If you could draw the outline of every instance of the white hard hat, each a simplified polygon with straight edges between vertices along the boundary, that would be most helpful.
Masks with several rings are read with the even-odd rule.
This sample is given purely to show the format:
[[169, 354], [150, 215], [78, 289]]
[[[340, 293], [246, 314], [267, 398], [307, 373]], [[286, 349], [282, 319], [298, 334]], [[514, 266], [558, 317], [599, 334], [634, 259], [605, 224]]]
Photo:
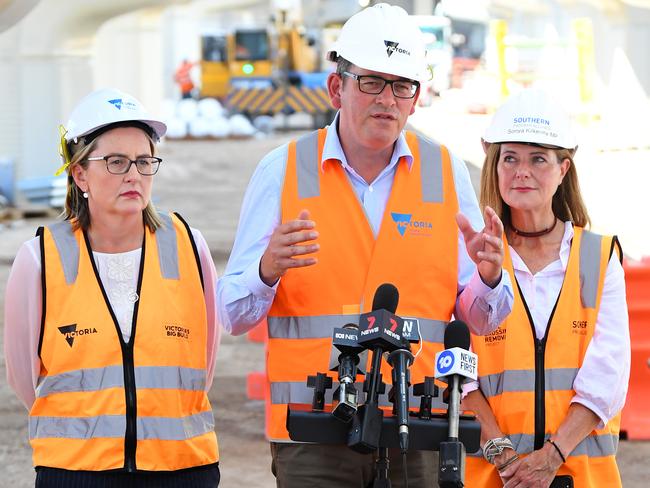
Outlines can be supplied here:
[[139, 101], [133, 97], [119, 90], [110, 88], [97, 90], [89, 94], [80, 101], [73, 110], [66, 126], [59, 126], [61, 137], [59, 144], [59, 152], [63, 163], [56, 172], [55, 176], [59, 175], [69, 167], [71, 163], [70, 147], [68, 143], [72, 142], [77, 143], [78, 139], [90, 134], [95, 133], [102, 128], [113, 124], [129, 122], [137, 122], [145, 125], [150, 128], [155, 139], [159, 139], [168, 131], [165, 123], [150, 116]]
[[95, 90], [82, 99], [73, 110], [66, 126], [65, 140], [69, 142], [91, 133], [105, 126], [116, 123], [131, 121], [139, 121], [150, 127], [157, 138], [161, 138], [166, 132], [166, 125], [161, 121], [150, 116], [140, 102], [132, 96], [114, 88]]
[[426, 50], [423, 36], [418, 26], [402, 7], [381, 3], [365, 9], [352, 16], [344, 25], [337, 40], [327, 54], [327, 58], [332, 61], [341, 56], [360, 68], [395, 75], [414, 80], [423, 81], [429, 79], [425, 56]]
[[492, 120], [483, 137], [484, 141], [490, 143], [515, 142], [530, 143], [570, 149], [575, 149], [577, 145], [576, 137], [571, 127], [570, 118], [560, 105], [549, 97], [547, 93], [542, 90], [534, 88], [528, 88], [510, 97], [495, 113]]

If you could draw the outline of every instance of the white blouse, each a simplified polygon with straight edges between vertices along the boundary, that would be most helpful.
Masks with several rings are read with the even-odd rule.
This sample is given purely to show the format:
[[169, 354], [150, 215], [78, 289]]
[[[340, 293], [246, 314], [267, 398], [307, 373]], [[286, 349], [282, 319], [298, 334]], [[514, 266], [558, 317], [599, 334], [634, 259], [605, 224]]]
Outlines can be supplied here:
[[107, 295], [112, 309], [118, 321], [124, 341], [129, 342], [131, 334], [134, 305], [138, 301], [137, 288], [138, 273], [141, 259], [141, 248], [127, 252], [111, 254], [93, 251], [93, 256], [102, 284]]
[[[623, 408], [628, 386], [631, 360], [629, 326], [625, 289], [624, 271], [615, 252], [610, 259], [606, 273], [599, 312], [597, 318], [593, 337], [587, 348], [582, 366], [579, 370], [573, 384], [573, 388], [576, 393], [572, 401], [583, 405], [595, 413], [601, 420], [598, 429], [602, 427]], [[574, 232], [571, 222], [566, 222], [558, 259], [533, 275], [521, 258], [513, 248], [509, 247], [516, 279], [528, 306], [533, 320], [537, 338], [542, 339], [545, 333], [548, 320], [559, 295], [567, 265]], [[463, 386], [464, 395], [478, 387], [476, 381]]]

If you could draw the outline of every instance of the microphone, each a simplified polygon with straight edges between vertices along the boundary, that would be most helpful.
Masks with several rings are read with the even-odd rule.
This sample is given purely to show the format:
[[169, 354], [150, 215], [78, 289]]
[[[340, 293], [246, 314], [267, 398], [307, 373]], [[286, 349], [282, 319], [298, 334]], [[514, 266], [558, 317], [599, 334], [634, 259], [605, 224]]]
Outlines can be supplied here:
[[398, 304], [399, 298], [399, 293], [396, 287], [389, 283], [384, 283], [378, 287], [375, 293], [371, 313], [360, 314], [359, 323], [359, 344], [374, 351], [377, 350], [380, 355], [387, 351], [392, 351], [403, 347], [402, 341], [403, 319], [394, 314]]
[[457, 439], [459, 418], [461, 383], [477, 379], [477, 355], [468, 350], [470, 343], [470, 334], [467, 325], [459, 320], [454, 320], [447, 325], [444, 335], [444, 350], [436, 354], [435, 365], [435, 377], [449, 384], [449, 405], [448, 409], [449, 439]]
[[364, 383], [364, 391], [367, 392], [365, 404], [359, 408], [359, 415], [355, 415], [353, 424], [348, 436], [348, 446], [357, 452], [368, 453], [375, 451], [379, 444], [383, 414], [378, 401], [379, 394], [383, 393], [385, 386], [382, 381], [381, 368], [381, 361], [384, 351], [392, 351], [403, 348], [402, 340], [403, 320], [394, 314], [399, 300], [399, 294], [397, 288], [389, 283], [384, 283], [378, 287], [375, 293], [372, 306], [373, 310], [369, 313], [361, 314], [359, 318], [359, 346], [372, 351], [371, 368]]
[[449, 383], [448, 416], [448, 440], [439, 444], [439, 465], [438, 478], [439, 486], [443, 488], [455, 488], [464, 486], [465, 468], [465, 446], [458, 440], [461, 380], [477, 379], [477, 356], [468, 351], [470, 340], [469, 329], [465, 323], [456, 319], [446, 326], [444, 337], [444, 350], [436, 354], [435, 369], [435, 377]]
[[399, 293], [396, 287], [390, 283], [384, 283], [378, 287], [373, 298], [372, 309], [374, 311], [382, 309], [386, 310], [394, 314], [397, 308], [399, 300]]
[[408, 450], [409, 425], [409, 396], [408, 388], [410, 384], [409, 366], [413, 363], [414, 358], [413, 354], [407, 349], [397, 349], [389, 354], [388, 358], [388, 362], [393, 368], [392, 373], [394, 401], [399, 428], [399, 440], [401, 452], [405, 454]]
[[341, 328], [335, 328], [333, 334], [332, 344], [340, 353], [338, 357], [338, 366], [334, 366], [331, 370], [338, 371], [338, 378], [339, 386], [334, 393], [335, 405], [332, 412], [333, 416], [342, 421], [347, 423], [351, 420], [357, 410], [358, 404], [358, 392], [354, 384], [357, 375], [362, 373], [357, 366], [360, 360], [359, 355], [365, 348], [358, 344], [358, 334], [359, 330], [356, 324], [349, 323]]

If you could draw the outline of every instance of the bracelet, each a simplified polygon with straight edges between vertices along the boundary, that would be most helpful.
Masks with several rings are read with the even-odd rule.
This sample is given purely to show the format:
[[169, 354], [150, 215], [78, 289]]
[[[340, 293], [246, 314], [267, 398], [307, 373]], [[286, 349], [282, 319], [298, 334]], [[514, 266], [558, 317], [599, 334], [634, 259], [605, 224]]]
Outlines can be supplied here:
[[564, 464], [565, 462], [566, 464], [566, 459], [562, 452], [556, 443], [550, 438], [549, 438], [545, 441], [551, 444], [555, 449], [561, 458]]
[[507, 460], [502, 464], [496, 467], [499, 472], [503, 470], [513, 463], [519, 458], [518, 454], [516, 454]]
[[514, 446], [508, 437], [501, 437], [488, 440], [483, 447], [483, 456], [489, 463], [494, 464], [494, 459], [502, 453], [506, 449], [510, 449], [515, 450]]

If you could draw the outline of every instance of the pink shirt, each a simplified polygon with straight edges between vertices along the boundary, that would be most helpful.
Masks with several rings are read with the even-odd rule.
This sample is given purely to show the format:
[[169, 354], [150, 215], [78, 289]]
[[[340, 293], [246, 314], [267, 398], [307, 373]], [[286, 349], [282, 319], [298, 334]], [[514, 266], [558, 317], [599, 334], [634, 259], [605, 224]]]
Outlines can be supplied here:
[[[24, 405], [30, 410], [35, 398], [35, 391], [40, 373], [41, 365], [38, 353], [41, 322], [41, 267], [39, 239], [34, 238], [22, 244], [14, 261], [7, 284], [5, 300], [5, 311], [4, 348], [8, 382]], [[139, 250], [115, 254], [93, 253], [101, 279], [117, 318], [125, 340], [131, 336], [131, 320], [133, 309], [133, 303], [129, 298], [129, 288], [132, 280], [137, 280], [140, 256]], [[199, 230], [191, 229], [197, 247], [203, 275], [208, 328], [206, 355], [208, 368], [206, 386], [206, 392], [210, 387], [213, 379], [215, 359], [220, 339], [220, 330], [216, 308], [215, 289], [217, 274], [207, 243]]]

